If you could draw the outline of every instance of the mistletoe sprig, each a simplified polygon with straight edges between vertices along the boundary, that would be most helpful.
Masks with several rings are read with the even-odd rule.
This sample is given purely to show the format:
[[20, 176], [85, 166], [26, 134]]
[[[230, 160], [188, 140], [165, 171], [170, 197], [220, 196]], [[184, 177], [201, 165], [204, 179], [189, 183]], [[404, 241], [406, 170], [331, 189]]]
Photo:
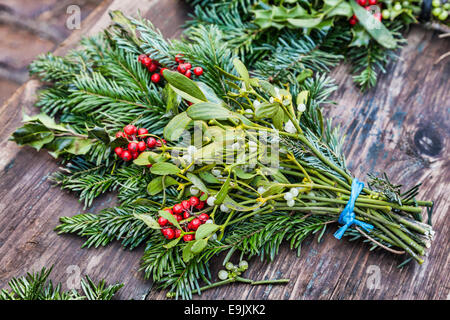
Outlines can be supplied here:
[[[193, 293], [212, 286], [209, 262], [217, 254], [227, 252], [226, 263], [235, 252], [247, 257], [257, 256], [271, 260], [275, 258], [282, 242], [286, 240], [299, 255], [303, 239], [317, 233], [320, 240], [328, 226], [336, 223], [351, 193], [352, 176], [346, 167], [339, 130], [322, 116], [321, 109], [337, 86], [321, 71], [335, 61], [324, 53], [311, 57], [306, 68], [280, 70], [280, 74], [269, 82], [260, 69], [248, 69], [230, 50], [223, 34], [216, 26], [190, 28], [190, 39], [167, 42], [147, 20], [127, 18], [119, 12], [112, 12], [113, 25], [97, 37], [84, 39], [82, 48], [63, 57], [43, 56], [31, 65], [31, 72], [47, 82], [37, 103], [43, 114], [24, 118], [25, 124], [11, 136], [18, 144], [47, 149], [52, 155], [61, 159], [63, 168], [52, 177], [62, 188], [76, 192], [87, 207], [102, 193], [116, 191], [119, 205], [99, 212], [62, 217], [56, 231], [85, 237], [85, 247], [100, 247], [117, 240], [130, 249], [145, 244], [141, 270], [161, 289], [166, 289], [176, 298], [191, 298]], [[417, 186], [403, 193], [379, 177], [374, 190], [364, 189], [355, 204], [356, 219], [374, 226], [371, 232], [358, 228], [348, 228], [344, 235], [370, 243], [372, 249], [381, 248], [396, 254], [403, 254], [421, 263], [433, 234], [431, 227], [421, 222], [421, 207], [432, 208], [432, 202], [416, 200]], [[152, 81], [152, 71], [142, 65], [144, 55], [158, 62], [160, 78], [158, 82]], [[202, 72], [193, 81], [186, 75], [188, 64], [201, 68]]]

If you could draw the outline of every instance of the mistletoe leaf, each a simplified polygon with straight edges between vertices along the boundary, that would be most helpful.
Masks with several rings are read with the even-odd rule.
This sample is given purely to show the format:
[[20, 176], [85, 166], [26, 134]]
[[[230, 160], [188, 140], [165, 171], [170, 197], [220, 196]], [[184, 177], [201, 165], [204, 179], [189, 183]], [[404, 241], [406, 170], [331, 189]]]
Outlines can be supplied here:
[[180, 172], [181, 170], [176, 166], [170, 163], [164, 162], [158, 162], [160, 163], [155, 163], [151, 168], [151, 173], [155, 174], [156, 175], [167, 175], [176, 174]]
[[207, 237], [211, 234], [218, 230], [220, 228], [218, 225], [210, 223], [206, 223], [208, 224], [202, 224], [197, 230], [195, 234], [195, 239], [202, 239]]
[[165, 138], [170, 141], [177, 141], [186, 130], [188, 126], [192, 121], [192, 119], [188, 116], [186, 112], [182, 112], [171, 119], [164, 129], [164, 133], [163, 133]]
[[163, 178], [165, 179], [164, 182], [165, 187], [168, 188], [168, 187], [173, 185], [177, 185], [178, 183], [176, 180], [169, 176], [159, 176], [155, 178], [148, 184], [147, 189], [147, 193], [152, 196], [156, 195], [163, 191]]
[[260, 119], [263, 118], [270, 118], [274, 116], [278, 111], [280, 109], [280, 105], [277, 103], [273, 103], [263, 102], [256, 107], [255, 112], [255, 116]]
[[173, 90], [182, 97], [187, 100], [193, 103], [206, 102], [207, 100], [201, 89], [200, 89], [196, 83], [185, 76], [179, 73], [168, 70], [164, 70], [163, 73], [164, 77], [168, 82]]
[[230, 118], [234, 117], [233, 112], [222, 106], [214, 103], [208, 102], [201, 102], [195, 104], [188, 108], [187, 114], [191, 119], [196, 120], [204, 120], [206, 121], [214, 119], [221, 120], [226, 120]]
[[181, 236], [177, 238], [162, 246], [165, 248], [168, 249], [175, 247], [180, 241], [182, 237]]
[[200, 190], [205, 193], [208, 193], [208, 190], [206, 186], [201, 179], [194, 174], [193, 173], [187, 172], [186, 177], [192, 182], [194, 186]]
[[195, 254], [197, 254], [201, 252], [207, 245], [208, 241], [205, 239], [194, 240], [192, 247], [191, 248], [191, 252]]

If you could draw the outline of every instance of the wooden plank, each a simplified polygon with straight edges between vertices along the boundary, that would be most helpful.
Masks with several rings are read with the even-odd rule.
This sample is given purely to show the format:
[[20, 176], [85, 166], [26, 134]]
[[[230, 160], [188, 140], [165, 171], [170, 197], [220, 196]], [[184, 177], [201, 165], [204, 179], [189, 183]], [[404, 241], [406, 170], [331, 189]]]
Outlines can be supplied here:
[[[448, 41], [439, 40], [430, 32], [415, 27], [408, 37], [410, 43], [401, 53], [401, 61], [391, 65], [386, 75], [381, 78], [378, 87], [362, 96], [353, 85], [344, 65], [333, 72], [341, 88], [335, 96], [339, 106], [328, 109], [327, 114], [336, 118], [348, 136], [346, 154], [355, 175], [364, 178], [367, 171], [387, 171], [394, 181], [410, 185], [415, 181], [424, 181], [420, 197], [437, 199], [436, 211], [432, 222], [436, 225], [437, 235], [426, 264], [420, 266], [413, 264], [400, 271], [394, 267], [403, 259], [380, 251], [369, 254], [367, 245], [335, 240], [329, 233], [320, 245], [312, 238], [305, 242], [300, 259], [284, 245], [273, 263], [261, 263], [256, 258], [251, 260], [251, 268], [245, 275], [255, 279], [290, 277], [291, 281], [287, 286], [273, 286], [251, 287], [247, 285], [236, 285], [218, 288], [204, 293], [199, 299], [340, 299], [363, 298], [443, 299], [447, 297], [449, 285], [448, 234], [445, 216], [449, 203], [444, 195], [448, 190], [448, 134], [449, 130], [448, 97], [448, 64], [432, 65], [440, 55], [450, 49]], [[6, 140], [10, 134], [20, 123], [20, 107], [32, 108], [35, 92], [39, 85], [36, 81], [29, 81], [0, 110], [0, 143], [5, 153], [0, 162], [0, 213], [0, 287], [12, 276], [58, 261], [55, 276], [62, 281], [67, 280], [66, 267], [73, 264], [78, 265], [83, 273], [88, 271], [94, 277], [105, 277], [109, 282], [122, 281], [127, 285], [117, 297], [139, 299], [147, 294], [151, 284], [142, 279], [142, 273], [137, 271], [142, 249], [131, 252], [120, 250], [118, 244], [95, 250], [80, 249], [81, 240], [73, 236], [58, 236], [50, 230], [56, 227], [58, 216], [75, 214], [82, 209], [73, 196], [54, 189], [45, 177], [56, 169], [55, 161], [43, 152], [37, 153], [28, 148], [21, 149]], [[61, 54], [74, 47], [82, 35], [96, 33], [109, 23], [107, 10], [120, 9], [129, 14], [141, 7], [143, 16], [147, 17], [169, 37], [180, 35], [180, 25], [185, 18], [186, 7], [178, 1], [105, 1], [84, 22], [81, 30], [74, 32], [56, 52]], [[372, 289], [367, 285], [377, 267], [380, 271], [379, 289]], [[96, 212], [101, 206], [109, 206], [114, 200], [110, 195], [99, 200], [91, 211]], [[165, 293], [152, 290], [147, 299], [165, 299]], [[216, 275], [223, 257], [219, 257], [212, 267]]]
[[[143, 279], [143, 273], [138, 270], [143, 248], [132, 251], [122, 250], [119, 244], [97, 249], [80, 249], [83, 241], [75, 236], [58, 236], [53, 230], [58, 224], [58, 217], [65, 215], [72, 215], [83, 212], [83, 205], [77, 202], [76, 196], [56, 189], [49, 180], [49, 175], [58, 169], [58, 163], [44, 151], [38, 152], [28, 147], [21, 148], [8, 140], [12, 132], [20, 125], [23, 109], [29, 114], [38, 112], [33, 106], [40, 83], [36, 80], [30, 80], [21, 87], [16, 92], [0, 109], [0, 146], [4, 151], [0, 162], [0, 288], [4, 287], [8, 278], [21, 275], [30, 270], [37, 270], [44, 266], [55, 265], [52, 277], [57, 281], [62, 281], [64, 285], [73, 278], [74, 274], [70, 266], [77, 266], [82, 274], [88, 274], [94, 279], [105, 278], [109, 283], [118, 282], [126, 283], [126, 287], [119, 292], [117, 297], [124, 299], [144, 299], [152, 284]], [[91, 15], [82, 22], [82, 29], [76, 31], [54, 52], [61, 55], [75, 47], [82, 36], [95, 34], [111, 23], [107, 11], [115, 9], [134, 14], [139, 10], [156, 24], [164, 29], [164, 35], [168, 37], [180, 36], [181, 24], [187, 19], [187, 10], [176, 0], [166, 1], [164, 6], [157, 0], [121, 1], [103, 1]], [[114, 205], [115, 197], [110, 194], [98, 200], [88, 211], [97, 212], [102, 208]]]

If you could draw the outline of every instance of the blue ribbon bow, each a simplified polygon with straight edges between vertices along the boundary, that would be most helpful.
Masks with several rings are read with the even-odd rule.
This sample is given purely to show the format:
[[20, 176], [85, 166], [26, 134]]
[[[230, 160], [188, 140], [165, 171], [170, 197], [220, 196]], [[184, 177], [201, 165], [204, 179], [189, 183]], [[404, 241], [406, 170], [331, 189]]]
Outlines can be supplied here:
[[354, 210], [355, 202], [364, 187], [364, 183], [355, 178], [352, 182], [351, 190], [351, 194], [349, 199], [344, 209], [339, 216], [338, 223], [344, 225], [338, 229], [334, 234], [335, 238], [340, 240], [345, 232], [350, 226], [354, 224], [361, 227], [369, 232], [373, 229], [372, 225], [355, 219], [355, 215], [353, 211]]

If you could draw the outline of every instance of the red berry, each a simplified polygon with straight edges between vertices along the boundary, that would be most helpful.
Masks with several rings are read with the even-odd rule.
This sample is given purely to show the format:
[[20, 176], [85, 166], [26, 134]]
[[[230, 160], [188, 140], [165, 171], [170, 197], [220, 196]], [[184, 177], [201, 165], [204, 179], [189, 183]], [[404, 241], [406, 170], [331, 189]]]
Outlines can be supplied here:
[[114, 150], [117, 155], [118, 156], [120, 157], [122, 155], [123, 151], [124, 150], [120, 147], [116, 147], [115, 150]]
[[146, 143], [143, 141], [139, 141], [137, 145], [138, 145], [138, 150], [142, 152], [143, 151], [146, 149]]
[[151, 168], [152, 166], [152, 164], [147, 164], [146, 167]]
[[190, 213], [187, 211], [186, 210], [183, 214], [183, 218], [186, 219], [188, 219], [190, 217]]
[[154, 73], [151, 77], [151, 81], [154, 83], [158, 83], [160, 80], [160, 74], [156, 73]]
[[183, 236], [183, 240], [186, 242], [187, 242], [191, 241], [195, 239], [195, 236], [192, 234], [187, 234]]
[[122, 152], [122, 156], [121, 156], [124, 161], [130, 161], [132, 158], [132, 156], [130, 152], [126, 150]]
[[181, 203], [181, 204], [183, 207], [183, 208], [187, 210], [188, 209], [190, 209], [191, 205], [189, 201], [187, 200], [183, 200]]
[[154, 148], [156, 146], [157, 142], [155, 138], [151, 137], [150, 136], [147, 140], [147, 146], [150, 148]]
[[357, 20], [353, 18], [352, 17], [349, 21], [350, 25], [355, 25], [357, 22]]
[[165, 226], [168, 222], [168, 220], [162, 217], [159, 217], [158, 220], [158, 222], [161, 227]]
[[161, 68], [160, 71], [160, 75], [163, 76], [163, 74], [164, 70], [168, 70], [168, 68]]
[[157, 147], [161, 147], [162, 143], [164, 143], [165, 145], [166, 141], [167, 140], [161, 139], [163, 140], [158, 140], [156, 141], [156, 145]]
[[175, 61], [179, 63], [183, 63], [184, 61], [182, 60], [183, 54], [177, 54], [175, 57]]
[[136, 152], [132, 152], [131, 154], [133, 158], [134, 159], [135, 159], [140, 155]]
[[191, 206], [195, 207], [196, 206], [200, 203], [200, 199], [199, 201], [198, 197], [194, 196], [192, 196], [189, 200]]
[[175, 238], [179, 238], [181, 234], [181, 230], [180, 229], [176, 229], [175, 232]]
[[151, 65], [152, 61], [149, 57], [146, 57], [142, 59], [141, 62], [145, 67], [149, 67]]
[[138, 148], [138, 144], [135, 142], [130, 142], [128, 145], [128, 150], [133, 153], [133, 152], [137, 152]]
[[164, 235], [166, 239], [170, 240], [174, 238], [175, 236], [175, 231], [173, 229], [169, 228], [168, 229], [164, 229], [163, 231], [163, 235]]
[[184, 65], [186, 69], [186, 70], [190, 70], [192, 67], [193, 66], [189, 63], [185, 63]]
[[173, 215], [173, 212], [171, 208], [165, 208], [164, 211], [166, 211], [171, 214]]
[[192, 77], [192, 71], [191, 70], [187, 70], [185, 73], [185, 76], [189, 78], [190, 80]]
[[195, 67], [193, 70], [194, 74], [197, 76], [199, 76], [203, 74], [203, 69], [200, 67]]
[[179, 214], [175, 214], [174, 216], [179, 223], [181, 220], [183, 220], [183, 217]]
[[130, 125], [125, 126], [124, 129], [125, 134], [130, 135], [132, 135], [136, 133], [137, 129], [135, 126], [130, 124]]
[[148, 130], [144, 128], [139, 128], [137, 132], [137, 135], [140, 136], [148, 134]]
[[183, 206], [180, 204], [175, 204], [173, 207], [173, 211], [175, 214], [179, 214], [183, 212], [184, 210]]
[[116, 133], [116, 138], [122, 138], [120, 137], [126, 138], [126, 135], [121, 131], [120, 131]]
[[368, 0], [359, 0], [357, 1], [359, 5], [364, 6], [366, 5], [367, 1]]
[[373, 16], [379, 21], [381, 22], [382, 18], [382, 17], [381, 13], [375, 13]]
[[149, 72], [153, 72], [156, 71], [157, 67], [157, 66], [155, 63], [151, 63], [147, 68]]
[[200, 201], [200, 203], [196, 206], [194, 207], [198, 210], [202, 210], [203, 209], [205, 205], [205, 201]]
[[376, 5], [377, 4], [377, 0], [369, 0], [369, 5]]
[[203, 214], [200, 214], [198, 218], [200, 218], [198, 219], [204, 223], [209, 219], [209, 215], [205, 213], [201, 213]]
[[146, 54], [142, 54], [138, 56], [138, 61], [141, 62], [142, 62], [143, 59], [147, 57], [147, 55]]
[[194, 218], [190, 223], [191, 227], [189, 228], [192, 230], [197, 230], [202, 223], [199, 218]]
[[184, 64], [179, 64], [181, 65], [178, 65], [177, 69], [179, 73], [185, 74], [187, 70]]

